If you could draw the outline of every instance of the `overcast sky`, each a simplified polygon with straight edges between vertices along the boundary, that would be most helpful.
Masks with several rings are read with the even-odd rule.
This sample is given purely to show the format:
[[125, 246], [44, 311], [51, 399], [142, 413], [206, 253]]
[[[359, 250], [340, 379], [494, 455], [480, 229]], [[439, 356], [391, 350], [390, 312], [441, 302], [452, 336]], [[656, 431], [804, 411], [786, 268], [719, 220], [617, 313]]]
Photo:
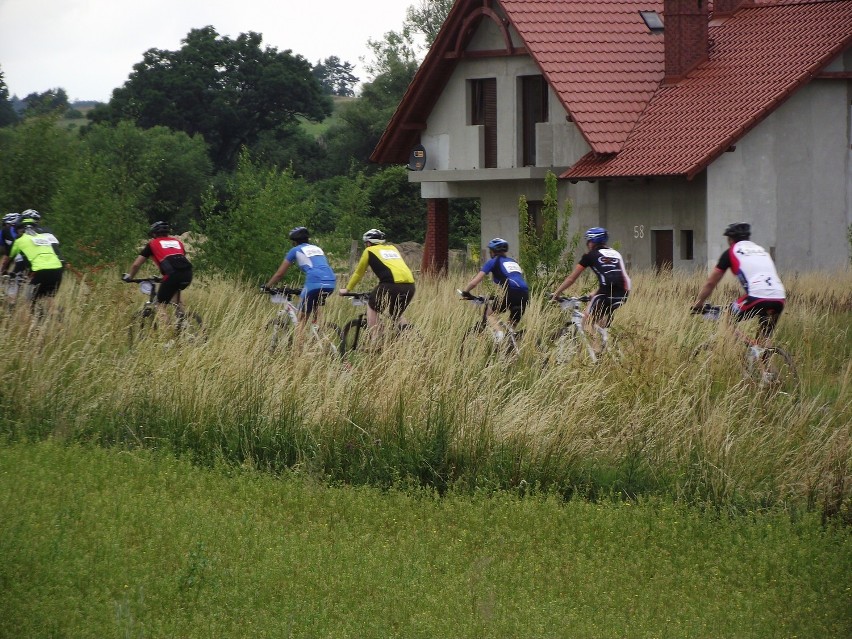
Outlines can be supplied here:
[[241, 33], [252, 31], [262, 34], [264, 45], [302, 55], [312, 64], [331, 55], [356, 66], [355, 76], [367, 80], [360, 58], [368, 56], [367, 39], [380, 40], [387, 31], [401, 29], [408, 7], [417, 3], [412, 0], [189, 0], [0, 0], [0, 67], [10, 94], [22, 98], [30, 93], [63, 87], [71, 99], [109, 101], [112, 90], [124, 83], [145, 51], [151, 48], [177, 50], [190, 29], [212, 25], [220, 35], [235, 38]]

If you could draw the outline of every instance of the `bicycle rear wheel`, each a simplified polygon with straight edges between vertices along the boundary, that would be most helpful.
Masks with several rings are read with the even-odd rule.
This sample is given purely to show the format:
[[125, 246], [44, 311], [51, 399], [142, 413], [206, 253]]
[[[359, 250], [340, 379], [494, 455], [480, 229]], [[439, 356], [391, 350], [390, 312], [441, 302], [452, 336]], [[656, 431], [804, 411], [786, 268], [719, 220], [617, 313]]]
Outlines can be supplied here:
[[182, 343], [195, 344], [203, 343], [207, 339], [201, 318], [197, 313], [177, 310], [175, 314], [175, 332], [176, 336]]
[[547, 340], [541, 345], [545, 353], [545, 363], [548, 365], [563, 365], [576, 360], [581, 353], [582, 345], [577, 326], [570, 324], [559, 329]]
[[355, 351], [358, 347], [362, 330], [366, 329], [366, 318], [361, 317], [351, 320], [345, 324], [342, 330], [340, 346], [339, 352], [341, 357], [345, 358]]

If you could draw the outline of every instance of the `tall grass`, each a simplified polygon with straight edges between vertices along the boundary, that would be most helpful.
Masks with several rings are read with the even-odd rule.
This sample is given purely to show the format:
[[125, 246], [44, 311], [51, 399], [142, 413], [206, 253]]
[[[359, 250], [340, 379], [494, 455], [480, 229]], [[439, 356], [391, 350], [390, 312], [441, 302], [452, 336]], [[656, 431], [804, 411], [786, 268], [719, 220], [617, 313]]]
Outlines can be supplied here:
[[[345, 366], [335, 358], [309, 353], [270, 355], [264, 326], [277, 310], [246, 284], [214, 278], [194, 283], [185, 298], [205, 319], [209, 340], [199, 345], [170, 344], [165, 336], [130, 347], [126, 328], [132, 311], [143, 301], [135, 290], [112, 279], [66, 282], [56, 303], [62, 312], [35, 326], [21, 307], [0, 320], [9, 347], [0, 367], [6, 381], [0, 393], [1, 432], [11, 440], [52, 438], [134, 447], [165, 448], [207, 464], [222, 461], [279, 472], [290, 468], [333, 481], [384, 486], [415, 484], [442, 490], [508, 489], [521, 492], [548, 491], [594, 499], [656, 493], [732, 511], [765, 507], [814, 508], [850, 517], [852, 449], [852, 339], [848, 332], [852, 274], [842, 273], [788, 277], [791, 298], [776, 340], [794, 353], [802, 381], [797, 394], [764, 393], [741, 380], [737, 349], [724, 338], [723, 327], [691, 317], [686, 310], [704, 276], [634, 274], [635, 292], [615, 320], [626, 354], [622, 361], [544, 367], [534, 343], [558, 325], [560, 314], [537, 296], [525, 318], [524, 354], [516, 363], [493, 356], [486, 341], [461, 355], [464, 332], [477, 320], [475, 311], [455, 298], [456, 280], [421, 280], [409, 316], [419, 330]], [[341, 325], [356, 312], [336, 296], [327, 308], [327, 319]], [[718, 332], [719, 346], [710, 358], [689, 359], [694, 345]], [[719, 300], [733, 298], [736, 292], [729, 280], [717, 294]]]

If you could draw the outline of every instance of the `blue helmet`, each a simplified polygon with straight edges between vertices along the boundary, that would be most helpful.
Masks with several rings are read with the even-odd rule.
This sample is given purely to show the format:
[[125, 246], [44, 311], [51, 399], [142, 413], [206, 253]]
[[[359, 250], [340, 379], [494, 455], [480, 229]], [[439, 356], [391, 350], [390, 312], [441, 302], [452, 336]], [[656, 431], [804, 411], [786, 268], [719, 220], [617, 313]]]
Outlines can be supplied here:
[[497, 237], [489, 241], [487, 247], [491, 250], [497, 252], [505, 252], [509, 250], [509, 245], [507, 241], [501, 238]]
[[594, 242], [596, 244], [605, 244], [608, 240], [608, 233], [606, 229], [601, 227], [592, 227], [587, 230], [584, 235], [585, 240]]

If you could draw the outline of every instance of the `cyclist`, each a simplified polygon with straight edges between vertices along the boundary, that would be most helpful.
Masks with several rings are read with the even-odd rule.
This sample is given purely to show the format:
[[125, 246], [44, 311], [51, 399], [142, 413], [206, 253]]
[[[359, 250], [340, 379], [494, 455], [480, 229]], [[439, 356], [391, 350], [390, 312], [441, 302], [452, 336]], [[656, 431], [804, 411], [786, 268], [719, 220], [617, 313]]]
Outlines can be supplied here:
[[731, 304], [731, 314], [736, 322], [757, 316], [759, 324], [758, 337], [766, 341], [770, 338], [784, 309], [786, 298], [786, 292], [770, 254], [762, 247], [750, 241], [752, 227], [747, 223], [731, 223], [722, 234], [727, 238], [729, 248], [721, 255], [715, 267], [711, 272], [691, 308], [695, 312], [700, 312], [706, 300], [711, 294], [728, 269], [737, 277], [746, 292]]
[[529, 302], [529, 287], [523, 276], [521, 266], [512, 258], [507, 256], [509, 245], [506, 240], [496, 237], [489, 241], [487, 246], [490, 256], [481, 269], [462, 290], [462, 296], [466, 298], [472, 297], [470, 292], [490, 273], [494, 283], [501, 288], [501, 293], [485, 310], [487, 322], [492, 323], [495, 330], [495, 335], [498, 340], [503, 337], [502, 333], [498, 328], [493, 313], [508, 310], [511, 324], [513, 328], [520, 322]]
[[378, 285], [371, 291], [368, 299], [367, 320], [368, 328], [376, 327], [379, 313], [387, 313], [401, 329], [408, 324], [403, 314], [415, 293], [415, 285], [412, 273], [395, 246], [385, 243], [385, 235], [381, 230], [373, 228], [364, 233], [363, 238], [365, 247], [359, 262], [346, 287], [339, 290], [340, 295], [348, 293], [361, 279], [369, 266], [379, 280]]
[[22, 214], [15, 223], [15, 230], [16, 238], [8, 249], [8, 253], [0, 261], [0, 272], [5, 271], [9, 260], [22, 256], [21, 270], [30, 270], [30, 283], [33, 287], [32, 294], [32, 302], [42, 297], [52, 297], [59, 288], [62, 278], [64, 267], [59, 250], [59, 242], [53, 234], [44, 232], [37, 227], [37, 220]]
[[309, 243], [309, 230], [302, 225], [291, 230], [289, 236], [293, 246], [287, 253], [279, 268], [260, 290], [264, 291], [280, 281], [292, 264], [296, 264], [305, 274], [305, 281], [300, 298], [299, 311], [299, 324], [297, 328], [297, 341], [299, 339], [308, 319], [318, 320], [319, 307], [325, 305], [327, 297], [333, 292], [336, 285], [336, 277], [322, 249], [314, 244]]
[[587, 251], [580, 259], [572, 271], [550, 296], [553, 300], [576, 282], [586, 268], [591, 268], [597, 277], [599, 286], [597, 291], [593, 294], [585, 310], [586, 321], [592, 324], [597, 332], [605, 337], [612, 320], [614, 312], [626, 302], [631, 288], [631, 281], [628, 275], [624, 259], [620, 253], [607, 245], [609, 237], [607, 229], [600, 227], [591, 227], [584, 234]]
[[[16, 213], [8, 213], [2, 217], [2, 231], [0, 231], [0, 256], [6, 259], [2, 262], [3, 266], [0, 273], [5, 273], [5, 269], [8, 259], [9, 250], [17, 237], [17, 233], [15, 227], [16, 222], [20, 219], [20, 214]], [[15, 261], [15, 267], [14, 271], [17, 273], [23, 269], [22, 255], [18, 255]]]
[[180, 239], [172, 235], [169, 223], [165, 221], [158, 221], [151, 225], [149, 232], [150, 239], [143, 248], [132, 264], [128, 272], [122, 275], [122, 280], [128, 282], [133, 279], [138, 271], [148, 258], [152, 259], [159, 269], [163, 278], [157, 293], [157, 298], [161, 307], [173, 301], [180, 307], [181, 303], [180, 292], [188, 287], [192, 280], [193, 273], [192, 266], [186, 255], [185, 247]]

